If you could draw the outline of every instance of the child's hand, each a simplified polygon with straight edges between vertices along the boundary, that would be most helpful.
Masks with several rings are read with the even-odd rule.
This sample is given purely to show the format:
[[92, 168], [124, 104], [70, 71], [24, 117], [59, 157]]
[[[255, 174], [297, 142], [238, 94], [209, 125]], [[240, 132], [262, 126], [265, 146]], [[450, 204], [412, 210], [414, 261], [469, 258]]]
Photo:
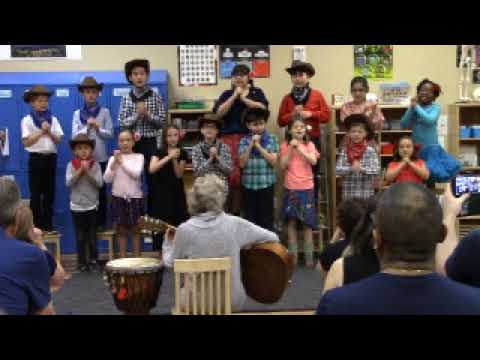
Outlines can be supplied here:
[[164, 237], [166, 239], [169, 241], [173, 241], [175, 237], [175, 235], [176, 229], [172, 227], [169, 226], [166, 231]]
[[99, 127], [95, 118], [94, 117], [90, 117], [87, 121], [87, 124], [89, 127], [98, 129]]
[[261, 136], [262, 135], [255, 134], [257, 135], [253, 135], [252, 138], [252, 142], [254, 145], [258, 145], [260, 144]]
[[359, 161], [358, 160], [354, 160], [352, 166], [352, 171], [355, 173], [359, 173], [361, 170], [361, 165]]
[[89, 161], [85, 161], [85, 160], [81, 162], [81, 169], [83, 169], [84, 173], [87, 173], [88, 172], [90, 167], [89, 165]]
[[294, 108], [294, 112], [300, 114], [301, 111], [303, 111], [303, 105], [296, 105]]
[[134, 141], [136, 142], [140, 141], [142, 137], [140, 133], [136, 132], [134, 134]]
[[409, 157], [405, 156], [407, 157], [403, 157], [402, 161], [403, 159], [403, 163], [404, 161], [406, 164], [410, 164], [410, 162], [411, 162]]
[[114, 153], [114, 159], [116, 163], [120, 164], [122, 163], [122, 159], [120, 150], [115, 150]]
[[216, 147], [211, 147], [210, 150], [210, 158], [212, 161], [216, 159], [217, 157], [218, 159], [218, 151]]
[[47, 121], [43, 121], [45, 122], [42, 122], [42, 130], [45, 134], [46, 133], [50, 132], [50, 125]]
[[309, 111], [304, 110], [300, 111], [300, 116], [304, 119], [306, 119], [312, 117], [312, 112], [310, 111]]
[[145, 102], [138, 102], [136, 105], [136, 109], [138, 114], [141, 115], [145, 115], [147, 109], [146, 106]]
[[180, 149], [169, 149], [168, 152], [168, 156], [173, 159], [178, 159], [180, 156]]
[[237, 97], [243, 96], [242, 95], [243, 93], [243, 89], [240, 87], [236, 87], [234, 92], [234, 96]]
[[411, 100], [411, 106], [412, 108], [416, 107], [417, 103], [417, 97], [412, 97]]
[[0, 131], [0, 141], [4, 141], [6, 136], [4, 131]]
[[290, 146], [293, 146], [291, 147], [297, 148], [299, 144], [298, 140], [294, 139], [293, 138], [290, 142]]
[[249, 93], [249, 89], [248, 87], [242, 92], [241, 97], [241, 99], [244, 100], [246, 99]]

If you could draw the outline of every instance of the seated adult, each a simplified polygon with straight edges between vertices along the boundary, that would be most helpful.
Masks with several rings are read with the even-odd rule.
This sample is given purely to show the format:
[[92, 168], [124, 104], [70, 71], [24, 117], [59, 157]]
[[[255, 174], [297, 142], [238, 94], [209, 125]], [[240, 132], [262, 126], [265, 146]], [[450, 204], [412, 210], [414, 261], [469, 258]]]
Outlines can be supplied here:
[[17, 210], [21, 205], [20, 192], [17, 185], [11, 180], [1, 176], [0, 181], [0, 299], [0, 310], [9, 315], [24, 315], [31, 314], [50, 315], [54, 314], [49, 284], [50, 276], [47, 260], [43, 251], [36, 246], [12, 238], [15, 231], [15, 217]]
[[[319, 256], [318, 269], [323, 273], [327, 273], [334, 262], [341, 257], [343, 253], [351, 241], [351, 234], [354, 228], [362, 217], [365, 210], [365, 201], [361, 199], [348, 199], [341, 202], [338, 207], [336, 216], [337, 228], [331, 242]], [[340, 233], [343, 234], [343, 239], [337, 241], [337, 238], [341, 236]]]
[[475, 287], [480, 287], [480, 230], [476, 230], [468, 234], [460, 242], [458, 238], [456, 228], [456, 219], [462, 207], [463, 202], [470, 196], [465, 194], [458, 198], [454, 198], [450, 186], [446, 186], [443, 200], [444, 218], [444, 223], [447, 228], [447, 236], [444, 242], [437, 246], [437, 271], [456, 281]]
[[[191, 219], [180, 225], [174, 233], [171, 228], [166, 231], [162, 252], [164, 264], [168, 267], [173, 267], [175, 259], [185, 259], [231, 257], [232, 265], [232, 311], [241, 311], [247, 297], [241, 280], [240, 250], [251, 246], [257, 243], [270, 242], [279, 242], [279, 238], [275, 233], [262, 228], [242, 218], [227, 214], [223, 210], [226, 198], [224, 181], [215, 175], [208, 175], [197, 178], [189, 195], [188, 204]], [[182, 291], [180, 303], [184, 305], [184, 292]]]
[[437, 244], [443, 241], [446, 235], [446, 228], [442, 222], [442, 210], [435, 194], [422, 185], [409, 183], [400, 183], [392, 186], [381, 195], [375, 216], [375, 227], [373, 232], [381, 267], [380, 272], [360, 281], [327, 291], [322, 297], [317, 310], [317, 314], [365, 314], [393, 315], [410, 314], [475, 314], [480, 315], [480, 290], [451, 280], [435, 272], [435, 252]]
[[65, 279], [65, 272], [60, 262], [55, 259], [50, 253], [46, 247], [43, 241], [42, 231], [39, 229], [34, 227], [33, 214], [31, 210], [28, 206], [23, 205], [17, 210], [16, 217], [16, 231], [14, 235], [16, 239], [24, 241], [37, 246], [42, 250], [43, 250], [46, 257], [49, 268], [50, 280], [50, 286], [51, 290], [57, 291], [64, 285]]
[[367, 201], [367, 207], [363, 215], [356, 225], [351, 234], [351, 241], [343, 256], [336, 260], [332, 266], [326, 277], [323, 292], [363, 279], [379, 272], [380, 270], [380, 264], [374, 247], [373, 238], [373, 217], [377, 206], [378, 196], [374, 196]]

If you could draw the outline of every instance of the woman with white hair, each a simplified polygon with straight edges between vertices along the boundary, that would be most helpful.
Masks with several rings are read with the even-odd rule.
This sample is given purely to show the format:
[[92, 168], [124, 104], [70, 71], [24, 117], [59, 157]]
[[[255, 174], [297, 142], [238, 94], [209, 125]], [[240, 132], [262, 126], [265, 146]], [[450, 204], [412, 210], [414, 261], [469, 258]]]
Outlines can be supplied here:
[[241, 280], [240, 255], [240, 250], [251, 246], [257, 243], [272, 242], [279, 242], [279, 238], [275, 233], [262, 228], [242, 218], [227, 214], [223, 210], [226, 199], [225, 186], [224, 182], [217, 175], [208, 175], [197, 178], [189, 195], [188, 203], [191, 219], [180, 225], [175, 232], [171, 228], [166, 231], [162, 254], [165, 267], [172, 267], [175, 259], [215, 258], [222, 257], [231, 257], [232, 265], [232, 311], [241, 311], [247, 297]]

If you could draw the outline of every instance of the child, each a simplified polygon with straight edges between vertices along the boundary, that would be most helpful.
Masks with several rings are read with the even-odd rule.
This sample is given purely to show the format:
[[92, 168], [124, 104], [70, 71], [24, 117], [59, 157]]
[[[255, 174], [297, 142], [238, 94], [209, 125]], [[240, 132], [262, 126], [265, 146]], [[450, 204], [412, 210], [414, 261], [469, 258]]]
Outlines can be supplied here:
[[336, 173], [342, 177], [342, 200], [353, 198], [366, 199], [374, 195], [374, 188], [375, 180], [380, 172], [379, 158], [374, 148], [367, 141], [367, 135], [370, 130], [368, 123], [368, 118], [363, 114], [353, 114], [344, 119], [347, 130], [347, 136], [346, 144], [341, 150], [336, 167]]
[[144, 166], [144, 155], [133, 153], [134, 140], [134, 136], [129, 130], [123, 130], [119, 135], [119, 146], [120, 150], [115, 150], [114, 155], [109, 160], [104, 177], [105, 182], [112, 183], [112, 220], [116, 225], [116, 229], [119, 245], [120, 257], [125, 259], [126, 255], [127, 240], [129, 231], [132, 236], [133, 250], [134, 257], [139, 257], [141, 252], [140, 235], [138, 225], [138, 221], [144, 214], [144, 201], [141, 186], [141, 177]]
[[150, 188], [152, 187], [152, 177], [148, 170], [151, 157], [157, 152], [158, 148], [157, 140], [161, 133], [161, 129], [166, 123], [166, 112], [164, 103], [160, 95], [153, 91], [148, 84], [150, 72], [150, 64], [148, 60], [144, 59], [135, 59], [125, 64], [125, 74], [128, 81], [133, 87], [129, 94], [123, 97], [120, 104], [119, 119], [121, 130], [129, 130], [134, 133], [135, 139], [134, 152], [143, 154], [145, 160], [144, 169], [148, 189], [147, 200], [148, 214], [152, 205]]
[[53, 206], [55, 191], [55, 185], [57, 161], [57, 145], [61, 142], [63, 135], [63, 131], [57, 119], [48, 109], [48, 103], [49, 97], [53, 94], [41, 85], [36, 85], [24, 94], [24, 101], [32, 106], [32, 111], [21, 120], [22, 143], [29, 154], [29, 173], [30, 205], [33, 213], [35, 226], [48, 232], [53, 232]]
[[418, 158], [416, 152], [414, 142], [410, 136], [404, 136], [399, 139], [396, 151], [393, 160], [388, 165], [388, 169], [385, 177], [387, 181], [391, 183], [402, 182], [412, 182], [421, 184], [429, 178], [429, 172], [424, 161]]
[[340, 120], [344, 123], [345, 118], [352, 114], [363, 114], [367, 116], [371, 128], [378, 130], [382, 129], [384, 121], [385, 120], [380, 108], [378, 107], [377, 102], [367, 101], [366, 96], [369, 90], [369, 85], [366, 78], [360, 76], [358, 77], [354, 77], [351, 81], [350, 89], [353, 100], [344, 104], [341, 108], [340, 115]]
[[78, 262], [78, 269], [82, 272], [96, 270], [97, 264], [96, 220], [98, 212], [99, 202], [99, 190], [103, 185], [102, 172], [100, 166], [95, 160], [92, 155], [95, 148], [95, 140], [90, 139], [86, 134], [80, 134], [70, 141], [70, 146], [74, 154], [74, 159], [68, 164], [66, 172], [66, 186], [70, 188], [70, 207], [75, 228], [75, 233], [77, 246]]
[[285, 171], [285, 191], [283, 205], [283, 217], [288, 220], [288, 245], [289, 251], [294, 255], [294, 263], [297, 263], [297, 232], [296, 221], [303, 223], [304, 237], [304, 251], [307, 267], [314, 267], [313, 256], [313, 246], [312, 229], [316, 228], [317, 223], [316, 218], [316, 204], [314, 198], [314, 187], [312, 166], [316, 164], [320, 155], [315, 146], [308, 138], [306, 124], [302, 119], [298, 118], [288, 125], [287, 141], [283, 143], [280, 149], [281, 168]]
[[276, 165], [279, 148], [278, 141], [276, 136], [267, 132], [265, 126], [270, 114], [267, 109], [252, 108], [246, 110], [243, 120], [250, 132], [247, 136], [242, 138], [239, 145], [239, 150], [240, 168], [243, 169], [242, 174], [242, 183], [244, 196], [243, 200], [244, 215], [246, 219], [268, 230], [273, 231], [274, 191], [276, 180]]
[[203, 136], [203, 141], [194, 146], [192, 150], [192, 160], [193, 170], [195, 177], [199, 177], [209, 174], [214, 174], [221, 178], [225, 183], [225, 190], [228, 194], [229, 185], [228, 184], [228, 178], [232, 170], [232, 160], [229, 147], [217, 139], [220, 126], [216, 118], [212, 118], [204, 117], [199, 120], [199, 127]]
[[[321, 134], [320, 124], [328, 123], [331, 117], [331, 111], [326, 102], [323, 95], [320, 91], [310, 87], [310, 80], [315, 74], [315, 69], [311, 64], [296, 60], [286, 70], [291, 77], [293, 87], [290, 93], [284, 97], [281, 103], [278, 116], [278, 124], [281, 128], [292, 123], [296, 117], [301, 117], [310, 128], [308, 132], [309, 137], [319, 153], [321, 150], [320, 140]], [[317, 204], [318, 194], [318, 177], [314, 176], [314, 187], [315, 201]], [[313, 169], [315, 175], [319, 172], [320, 162], [317, 162]]]
[[[102, 175], [105, 171], [108, 159], [106, 141], [113, 137], [113, 127], [109, 109], [101, 106], [96, 102], [103, 88], [103, 83], [97, 83], [95, 77], [87, 76], [78, 87], [79, 91], [82, 95], [84, 99], [84, 106], [74, 112], [72, 126], [72, 138], [74, 138], [79, 134], [86, 134], [90, 139], [95, 140], [94, 158], [99, 164], [102, 170]], [[106, 186], [101, 187], [99, 197], [99, 204], [96, 227], [103, 228], [106, 224]]]
[[[153, 200], [151, 216], [155, 218], [160, 219], [175, 227], [186, 221], [188, 217], [186, 198], [184, 187], [183, 176], [186, 163], [188, 159], [188, 155], [186, 151], [179, 146], [180, 136], [180, 129], [174, 125], [169, 125], [162, 131], [162, 142], [161, 147], [151, 159], [149, 167], [149, 171], [153, 176], [152, 198]], [[162, 250], [163, 234], [153, 236], [154, 250]]]

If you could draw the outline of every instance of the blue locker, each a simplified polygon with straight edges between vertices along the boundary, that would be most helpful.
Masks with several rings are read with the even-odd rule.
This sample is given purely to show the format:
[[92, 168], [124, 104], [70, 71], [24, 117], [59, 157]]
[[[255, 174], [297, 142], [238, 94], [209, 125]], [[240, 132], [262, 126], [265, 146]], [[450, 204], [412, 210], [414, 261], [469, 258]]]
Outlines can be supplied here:
[[[24, 198], [29, 198], [28, 183], [28, 154], [21, 143], [21, 135], [20, 122], [21, 118], [30, 112], [30, 105], [23, 103], [23, 93], [34, 85], [42, 84], [55, 93], [50, 99], [50, 109], [60, 122], [64, 133], [64, 139], [58, 147], [58, 163], [56, 177], [56, 194], [54, 214], [54, 225], [62, 234], [62, 253], [74, 253], [76, 249], [71, 216], [69, 206], [69, 192], [65, 185], [65, 174], [66, 166], [72, 157], [68, 142], [72, 135], [71, 130], [73, 112], [83, 105], [83, 99], [78, 91], [77, 86], [85, 76], [94, 76], [99, 83], [104, 83], [104, 89], [98, 101], [110, 109], [114, 126], [118, 130], [118, 113], [121, 95], [130, 90], [130, 85], [125, 79], [124, 71], [102, 71], [100, 72], [33, 72], [9, 73], [0, 73], [0, 128], [9, 127], [10, 143], [10, 156], [0, 160], [0, 175], [14, 175]], [[166, 106], [168, 105], [168, 73], [163, 70], [151, 71], [150, 82], [153, 89], [161, 94]], [[116, 139], [115, 137], [108, 146], [110, 151], [115, 147]], [[145, 251], [151, 246], [145, 246]]]

